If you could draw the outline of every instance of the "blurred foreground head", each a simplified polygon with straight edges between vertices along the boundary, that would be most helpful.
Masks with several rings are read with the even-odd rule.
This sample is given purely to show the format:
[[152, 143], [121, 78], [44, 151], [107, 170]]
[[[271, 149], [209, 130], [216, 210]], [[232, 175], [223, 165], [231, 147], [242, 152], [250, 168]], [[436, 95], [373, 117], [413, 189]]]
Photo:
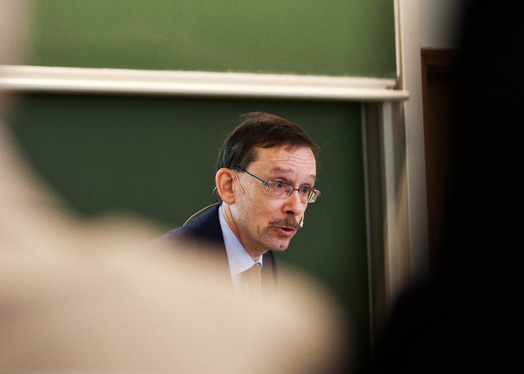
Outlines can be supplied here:
[[28, 4], [26, 0], [0, 0], [0, 65], [12, 64], [15, 60], [20, 51], [20, 38], [23, 27], [20, 26], [25, 14], [25, 9]]
[[[213, 262], [209, 261], [209, 271], [200, 273], [198, 278], [188, 270], [184, 259], [175, 255], [157, 258], [135, 255], [140, 247], [161, 232], [153, 224], [135, 218], [119, 217], [86, 220], [72, 212], [42, 184], [20, 156], [0, 113], [0, 301], [0, 372], [105, 372], [238, 373], [305, 373], [332, 372], [338, 370], [344, 347], [341, 323], [334, 303], [306, 277], [282, 271], [279, 295], [262, 301], [240, 298], [215, 276]], [[17, 35], [23, 3], [19, 0], [0, 0], [0, 61], [13, 63], [13, 37]]]
[[158, 372], [189, 373], [311, 373], [337, 372], [340, 368], [343, 344], [341, 337], [343, 328], [334, 305], [311, 281], [300, 275], [282, 271], [279, 296], [262, 300], [243, 298], [233, 293], [229, 284], [219, 282], [210, 267], [207, 273], [196, 279], [179, 258], [172, 257], [157, 261], [139, 256], [134, 257], [114, 252], [115, 247], [129, 244], [127, 239], [120, 241], [134, 227], [119, 227], [116, 234], [105, 231], [78, 234], [86, 244], [89, 240], [96, 248], [83, 248], [86, 252], [93, 249], [112, 252], [106, 256], [74, 253], [66, 249], [45, 253], [45, 244], [35, 250], [23, 247], [20, 254], [0, 248], [0, 366], [3, 372], [79, 372], [100, 373], [113, 372], [154, 373]]

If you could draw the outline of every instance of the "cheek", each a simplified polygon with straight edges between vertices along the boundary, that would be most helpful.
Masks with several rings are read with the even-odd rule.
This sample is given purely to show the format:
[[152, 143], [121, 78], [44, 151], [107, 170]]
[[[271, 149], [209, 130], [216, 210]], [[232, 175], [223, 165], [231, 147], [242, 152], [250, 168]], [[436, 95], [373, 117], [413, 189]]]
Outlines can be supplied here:
[[266, 199], [263, 204], [260, 204], [257, 211], [260, 213], [258, 214], [259, 220], [259, 224], [267, 227], [271, 221], [281, 219], [285, 214], [283, 213], [284, 207], [282, 200], [278, 199]]
[[261, 218], [264, 214], [264, 207], [261, 203], [260, 199], [255, 196], [249, 195], [246, 191], [246, 194], [243, 194], [237, 201], [237, 207], [239, 215], [238, 219], [244, 226], [254, 228], [252, 227], [258, 225]]
[[251, 190], [246, 190], [245, 193], [240, 196], [238, 202], [243, 219], [246, 224], [251, 227], [256, 226], [256, 231], [260, 231], [267, 227], [270, 221], [281, 218], [285, 203], [285, 199], [274, 198], [268, 195], [262, 189], [258, 190], [255, 189]]
[[245, 205], [243, 211], [244, 216], [245, 214], [245, 221], [251, 226], [256, 226], [257, 231], [263, 230], [268, 224], [272, 220], [279, 217], [279, 212], [281, 208], [281, 204], [277, 204], [277, 202], [272, 199], [265, 198], [267, 197], [265, 196], [260, 197], [251, 199], [245, 201]]

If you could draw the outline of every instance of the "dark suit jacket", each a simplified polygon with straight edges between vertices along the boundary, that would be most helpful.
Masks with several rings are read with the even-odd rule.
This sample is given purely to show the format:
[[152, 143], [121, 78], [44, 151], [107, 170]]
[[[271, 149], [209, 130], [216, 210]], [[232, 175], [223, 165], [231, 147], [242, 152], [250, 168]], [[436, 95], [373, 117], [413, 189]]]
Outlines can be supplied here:
[[[201, 255], [209, 256], [213, 256], [220, 267], [223, 268], [223, 274], [231, 279], [228, 260], [218, 214], [219, 205], [217, 205], [198, 216], [193, 218], [183, 226], [174, 229], [166, 233], [156, 240], [152, 245], [154, 246], [159, 245], [165, 248], [176, 250], [177, 243], [188, 244], [188, 250], [190, 252], [190, 257], [198, 261]], [[272, 251], [267, 251], [263, 256], [262, 281], [265, 288], [273, 288], [276, 286], [277, 274], [276, 261]]]

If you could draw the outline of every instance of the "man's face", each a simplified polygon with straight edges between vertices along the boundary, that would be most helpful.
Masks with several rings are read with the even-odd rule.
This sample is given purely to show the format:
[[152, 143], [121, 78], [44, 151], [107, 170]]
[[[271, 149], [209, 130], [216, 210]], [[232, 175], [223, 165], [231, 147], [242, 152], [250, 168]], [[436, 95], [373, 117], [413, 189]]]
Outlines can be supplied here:
[[[282, 251], [287, 248], [291, 239], [297, 231], [299, 223], [303, 216], [308, 202], [302, 202], [297, 191], [293, 191], [290, 196], [283, 198], [276, 197], [266, 194], [264, 184], [241, 172], [236, 172], [238, 177], [235, 192], [235, 202], [231, 207], [234, 220], [238, 230], [239, 239], [249, 253], [255, 257], [269, 250]], [[313, 187], [316, 179], [316, 162], [312, 151], [309, 147], [290, 148], [283, 146], [269, 148], [256, 148], [257, 158], [246, 167], [246, 171], [265, 181], [280, 181], [291, 184], [296, 188], [301, 187]]]

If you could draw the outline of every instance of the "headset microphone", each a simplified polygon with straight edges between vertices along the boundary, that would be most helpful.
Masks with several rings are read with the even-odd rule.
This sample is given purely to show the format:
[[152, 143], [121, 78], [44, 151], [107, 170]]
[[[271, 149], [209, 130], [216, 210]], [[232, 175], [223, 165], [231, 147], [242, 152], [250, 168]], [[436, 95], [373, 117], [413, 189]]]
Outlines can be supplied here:
[[302, 217], [299, 223], [299, 227], [302, 228], [304, 224], [304, 218]]

